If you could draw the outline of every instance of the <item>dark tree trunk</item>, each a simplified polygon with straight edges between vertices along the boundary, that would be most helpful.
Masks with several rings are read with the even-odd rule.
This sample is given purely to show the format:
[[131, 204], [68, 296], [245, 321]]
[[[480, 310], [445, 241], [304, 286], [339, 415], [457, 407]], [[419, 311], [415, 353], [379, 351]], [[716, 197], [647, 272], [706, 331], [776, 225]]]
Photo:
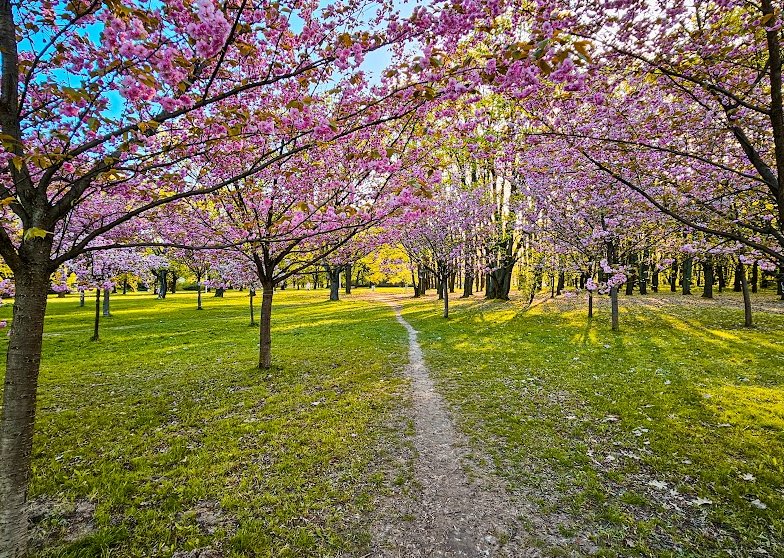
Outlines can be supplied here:
[[255, 318], [254, 313], [254, 304], [255, 290], [252, 286], [249, 289], [249, 300], [250, 318], [250, 322], [249, 326], [252, 327], [256, 326]]
[[758, 293], [759, 269], [758, 262], [755, 261], [752, 268], [751, 283], [751, 293]]
[[[611, 327], [613, 331], [619, 331], [619, 318], [618, 295], [618, 285], [610, 287], [611, 311]], [[606, 242], [606, 247], [607, 261], [610, 266], [614, 267], [616, 263], [616, 248], [613, 242]]]
[[670, 282], [670, 289], [673, 293], [677, 291], [677, 276], [679, 267], [678, 266], [677, 260], [673, 260], [671, 267]]
[[342, 271], [340, 267], [329, 267], [326, 269], [328, 278], [330, 291], [329, 300], [332, 301], [339, 301], [340, 279]]
[[611, 327], [613, 331], [619, 331], [619, 315], [618, 292], [618, 286], [614, 286], [610, 288], [611, 308]]
[[685, 258], [683, 264], [682, 287], [682, 295], [691, 295], [691, 286], [693, 266], [693, 258], [689, 256], [690, 257]]
[[735, 269], [734, 277], [733, 292], [742, 292], [741, 272], [742, 264], [738, 262]]
[[654, 293], [658, 293], [659, 287], [659, 281], [660, 273], [658, 269], [658, 267], [654, 267], [651, 280], [651, 288]]
[[443, 300], [444, 298], [444, 290], [446, 286], [446, 283], [439, 278], [436, 286], [437, 290], [438, 300]]
[[588, 317], [589, 319], [593, 318], [593, 293], [592, 291], [588, 291]]
[[463, 293], [461, 298], [470, 298], [473, 294], [473, 288], [474, 278], [470, 267], [466, 267], [464, 280], [463, 283]]
[[417, 274], [415, 274], [413, 267], [411, 270], [411, 275], [414, 294], [413, 295], [414, 298], [418, 298], [421, 296], [420, 291], [420, 285], [417, 281]]
[[486, 299], [509, 300], [509, 294], [511, 287], [511, 282], [513, 270], [513, 264], [506, 264], [502, 267], [494, 270], [486, 275], [485, 292]]
[[422, 269], [418, 267], [419, 283], [419, 295], [422, 296], [426, 295], [427, 287], [427, 276], [426, 272]]
[[49, 281], [49, 274], [41, 264], [26, 272], [15, 272], [15, 294], [13, 308], [13, 317], [9, 336], [0, 423], [0, 556], [13, 558], [26, 556], [28, 540], [28, 511], [27, 500], [31, 466], [32, 445], [35, 419], [37, 387], [41, 355], [43, 331]]
[[274, 283], [270, 282], [264, 282], [263, 285], [260, 321], [259, 369], [269, 369], [271, 365], [271, 321], [272, 303], [274, 291]]
[[780, 266], [778, 271], [777, 284], [777, 293], [784, 301], [784, 266]]
[[443, 318], [448, 319], [449, 317], [449, 292], [450, 292], [448, 284], [448, 274], [443, 274], [443, 275], [440, 281], [441, 286], [441, 290], [443, 297]]
[[744, 325], [747, 327], [753, 327], [751, 300], [749, 286], [746, 277], [744, 264], [740, 261], [735, 269], [742, 289], [744, 304], [744, 319], [745, 317]]
[[535, 297], [537, 293], [542, 287], [542, 282], [543, 270], [540, 266], [536, 266], [532, 283], [529, 293], [528, 301], [528, 305], [532, 304]]
[[712, 257], [708, 256], [705, 261], [703, 265], [704, 273], [704, 284], [702, 296], [704, 298], [712, 299], [713, 297], [714, 275], [713, 268], [714, 270]]
[[197, 310], [202, 310], [202, 291], [201, 274], [197, 274]]
[[101, 289], [96, 288], [95, 310], [94, 325], [94, 333], [91, 341], [99, 341], [99, 326], [101, 310]]
[[718, 293], [722, 293], [726, 285], [725, 271], [723, 266], [719, 265], [716, 269], [716, 274], [718, 281], [717, 280], [718, 288]]
[[111, 317], [110, 308], [110, 293], [109, 289], [104, 289], [103, 294], [103, 317]]
[[158, 289], [158, 299], [165, 299], [168, 291], [167, 276], [167, 270], [162, 270], [157, 273]]
[[631, 270], [631, 274], [627, 276], [627, 280], [625, 284], [625, 295], [634, 295], [634, 287], [637, 282], [637, 272], [636, 267], [637, 261], [637, 257], [634, 253], [627, 259], [628, 266]]
[[84, 307], [85, 305], [85, 292], [84, 290], [80, 290], [80, 295], [79, 299], [80, 301], [79, 305], [80, 307]]
[[455, 291], [455, 286], [457, 274], [456, 272], [449, 273], [448, 286], [449, 293], [454, 293]]
[[173, 271], [171, 274], [171, 286], [170, 290], [172, 294], [176, 294], [176, 288], [178, 277]]
[[345, 294], [351, 294], [352, 284], [351, 285], [352, 277], [352, 266], [353, 265], [349, 264], [345, 266]]
[[123, 281], [122, 290], [122, 294], [125, 295], [127, 294], [128, 285], [128, 281], [127, 277], [124, 277]]
[[647, 294], [647, 288], [649, 271], [649, 267], [648, 263], [649, 255], [648, 251], [646, 250], [639, 264], [639, 275], [638, 284], [639, 292], [642, 296]]
[[221, 287], [215, 289], [214, 297], [221, 298], [223, 298], [224, 297], [225, 289]]
[[565, 273], [564, 271], [560, 271], [558, 277], [557, 287], [556, 291], [556, 295], [561, 295], [564, 289], [565, 285]]

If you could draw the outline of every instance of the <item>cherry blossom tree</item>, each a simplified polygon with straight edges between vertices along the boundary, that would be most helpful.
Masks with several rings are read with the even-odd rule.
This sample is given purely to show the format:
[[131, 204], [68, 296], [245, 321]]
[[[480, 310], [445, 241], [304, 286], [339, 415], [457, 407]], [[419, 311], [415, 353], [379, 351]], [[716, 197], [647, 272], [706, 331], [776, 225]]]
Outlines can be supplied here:
[[404, 218], [405, 227], [399, 239], [411, 259], [436, 277], [443, 300], [443, 318], [449, 318], [449, 296], [448, 279], [456, 270], [460, 263], [466, 261], [464, 251], [473, 245], [471, 241], [480, 236], [491, 216], [492, 208], [484, 196], [486, 192], [479, 190], [460, 190], [448, 186], [437, 192], [432, 201], [421, 203], [419, 208], [411, 210]]

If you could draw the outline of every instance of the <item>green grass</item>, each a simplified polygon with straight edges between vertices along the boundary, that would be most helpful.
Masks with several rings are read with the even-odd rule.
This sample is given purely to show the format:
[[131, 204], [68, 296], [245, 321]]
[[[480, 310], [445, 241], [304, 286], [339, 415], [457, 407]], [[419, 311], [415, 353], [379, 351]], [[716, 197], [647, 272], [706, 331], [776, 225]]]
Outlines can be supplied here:
[[[93, 304], [79, 309], [77, 297], [51, 298], [47, 314], [31, 490], [36, 518], [36, 547], [39, 556], [170, 556], [175, 552], [208, 547], [222, 556], [336, 556], [366, 548], [369, 536], [364, 514], [371, 508], [371, 499], [388, 479], [378, 473], [378, 453], [384, 444], [386, 418], [397, 409], [405, 384], [398, 373], [406, 359], [406, 336], [386, 306], [355, 300], [328, 303], [326, 292], [277, 292], [273, 318], [273, 370], [261, 372], [257, 369], [258, 329], [248, 327], [247, 293], [228, 292], [223, 300], [205, 294], [203, 311], [195, 311], [195, 293], [179, 293], [161, 301], [149, 294], [113, 295], [111, 318], [101, 320], [101, 341], [90, 342]], [[0, 308], [0, 319], [10, 318], [11, 308]]]
[[[636, 304], [622, 297], [621, 333], [610, 331], [605, 299], [591, 324], [586, 320], [584, 301], [550, 301], [526, 311], [517, 303], [454, 300], [451, 320], [439, 318], [440, 305], [435, 301], [407, 301], [403, 316], [419, 330], [426, 361], [461, 425], [481, 451], [488, 452], [531, 517], [530, 541], [552, 556], [592, 553], [608, 556], [751, 556], [764, 549], [771, 556], [784, 554], [784, 337], [784, 315], [756, 312], [756, 328], [743, 329], [742, 310], [698, 305], [639, 303], [643, 297], [635, 296]], [[647, 300], [675, 301], [669, 294]]]
[[[218, 556], [358, 556], [367, 551], [373, 498], [412, 483], [410, 467], [391, 465], [407, 430], [399, 409], [407, 400], [400, 370], [407, 356], [406, 337], [387, 306], [350, 297], [338, 303], [326, 302], [326, 292], [276, 292], [273, 332], [273, 370], [257, 370], [258, 331], [248, 326], [246, 293], [229, 292], [223, 300], [205, 296], [205, 311], [195, 311], [195, 293], [179, 293], [161, 301], [146, 293], [113, 297], [113, 317], [102, 320], [100, 342], [91, 343], [92, 305], [80, 309], [75, 296], [51, 299], [47, 317], [31, 490], [34, 507], [36, 552], [40, 557], [161, 556], [202, 548]], [[477, 458], [489, 457], [520, 503], [531, 546], [550, 556], [745, 556], [784, 553], [784, 363], [783, 314], [756, 312], [757, 327], [744, 330], [740, 309], [666, 303], [680, 298], [666, 294], [622, 300], [621, 333], [610, 332], [605, 299], [590, 324], [581, 301], [557, 300], [526, 310], [516, 303], [453, 300], [452, 319], [442, 320], [436, 300], [405, 300], [404, 315], [418, 330], [428, 364], [462, 429], [474, 440]], [[0, 307], [0, 319], [10, 318], [11, 306]]]

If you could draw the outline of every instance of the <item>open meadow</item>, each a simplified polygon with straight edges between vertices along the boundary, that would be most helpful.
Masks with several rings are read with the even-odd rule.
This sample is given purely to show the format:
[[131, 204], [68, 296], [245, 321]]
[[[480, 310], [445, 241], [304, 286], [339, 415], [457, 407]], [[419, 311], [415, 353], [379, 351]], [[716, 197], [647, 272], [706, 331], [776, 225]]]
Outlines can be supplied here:
[[[404, 523], [416, 520], [399, 510], [422, 489], [412, 472], [419, 450], [411, 450], [411, 383], [402, 373], [408, 360], [406, 332], [395, 320], [390, 300], [402, 304], [402, 316], [418, 330], [425, 363], [469, 449], [464, 466], [498, 476], [516, 510], [518, 526], [497, 541], [501, 550], [509, 538], [544, 556], [727, 556], [777, 555], [784, 551], [784, 434], [784, 307], [770, 297], [768, 312], [756, 312], [756, 328], [742, 328], [743, 311], [729, 292], [723, 305], [667, 294], [622, 298], [621, 332], [610, 331], [605, 300], [598, 301], [595, 319], [587, 321], [583, 298], [540, 299], [528, 310], [520, 302], [487, 301], [478, 297], [454, 302], [451, 320], [442, 320], [435, 297], [415, 299], [398, 289], [360, 290], [336, 303], [327, 300], [327, 291], [284, 290], [276, 293], [273, 349], [277, 365], [263, 372], [257, 368], [258, 330], [249, 326], [247, 292], [227, 291], [223, 299], [205, 295], [203, 311], [195, 310], [195, 293], [178, 293], [160, 301], [147, 292], [112, 296], [112, 317], [102, 319], [100, 341], [91, 342], [92, 309], [78, 307], [78, 296], [49, 297], [31, 487], [34, 549], [37, 556], [314, 556], [364, 556], [371, 548], [379, 522]], [[0, 319], [11, 317], [11, 304], [0, 308]]]

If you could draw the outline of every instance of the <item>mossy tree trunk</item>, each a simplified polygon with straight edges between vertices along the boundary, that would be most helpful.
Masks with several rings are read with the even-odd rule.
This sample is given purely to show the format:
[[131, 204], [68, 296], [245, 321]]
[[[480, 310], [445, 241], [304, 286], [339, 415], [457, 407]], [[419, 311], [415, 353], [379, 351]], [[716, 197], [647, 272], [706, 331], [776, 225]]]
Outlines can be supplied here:
[[13, 308], [13, 318], [9, 334], [4, 385], [2, 415], [0, 419], [0, 556], [14, 558], [27, 556], [28, 539], [28, 494], [36, 404], [37, 386], [40, 367], [42, 340], [50, 273], [43, 263], [35, 262], [24, 271], [15, 270], [15, 294]]

